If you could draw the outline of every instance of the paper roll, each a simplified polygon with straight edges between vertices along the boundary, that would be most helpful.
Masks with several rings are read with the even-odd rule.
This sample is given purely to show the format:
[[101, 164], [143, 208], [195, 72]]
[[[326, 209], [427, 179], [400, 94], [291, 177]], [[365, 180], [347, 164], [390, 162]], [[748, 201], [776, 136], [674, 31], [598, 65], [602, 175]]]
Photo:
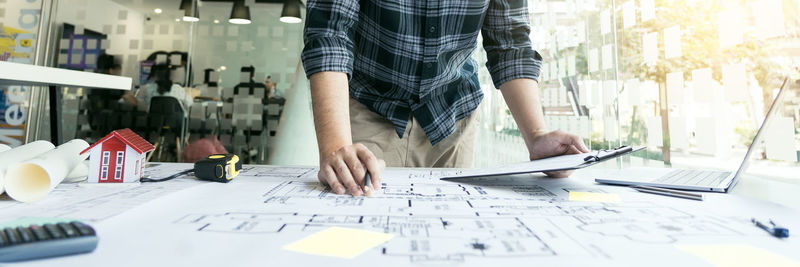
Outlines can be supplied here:
[[82, 161], [65, 177], [63, 182], [67, 182], [68, 183], [73, 182], [77, 182], [86, 180], [88, 176], [88, 162], [84, 161]]
[[[54, 145], [47, 141], [42, 140], [38, 141], [35, 141], [0, 153], [0, 194], [2, 194], [4, 190], [4, 177], [9, 166], [31, 159], [53, 149]], [[2, 151], [3, 147], [0, 147], [0, 151]]]
[[76, 139], [59, 146], [55, 149], [30, 160], [10, 166], [6, 174], [6, 190], [9, 196], [16, 200], [23, 202], [33, 202], [43, 198], [56, 186], [63, 181], [67, 174], [75, 168], [79, 163], [87, 158], [89, 153], [82, 155], [79, 153], [90, 146], [88, 143], [80, 139]]
[[9, 146], [4, 144], [0, 144], [0, 153], [1, 153], [5, 151], [9, 150], [12, 148]]

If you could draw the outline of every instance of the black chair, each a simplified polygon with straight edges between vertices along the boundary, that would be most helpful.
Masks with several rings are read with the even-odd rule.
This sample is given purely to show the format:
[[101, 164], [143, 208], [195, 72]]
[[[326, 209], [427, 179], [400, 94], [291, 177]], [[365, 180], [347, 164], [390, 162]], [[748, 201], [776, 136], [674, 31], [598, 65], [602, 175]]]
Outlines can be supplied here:
[[[243, 82], [234, 86], [234, 95], [242, 95], [259, 96], [265, 99], [266, 91], [266, 87], [263, 83], [249, 82]], [[247, 90], [247, 92], [240, 92], [240, 90]]]
[[[159, 139], [156, 143], [158, 150], [159, 159], [161, 158], [165, 144], [165, 136], [169, 135], [178, 138], [176, 142], [176, 160], [181, 159], [181, 146], [184, 140], [185, 127], [187, 123], [184, 112], [178, 99], [170, 96], [155, 96], [151, 98], [148, 116], [148, 128], [152, 131], [158, 133]], [[172, 138], [166, 139], [171, 140]], [[151, 156], [155, 154], [154, 152]]]

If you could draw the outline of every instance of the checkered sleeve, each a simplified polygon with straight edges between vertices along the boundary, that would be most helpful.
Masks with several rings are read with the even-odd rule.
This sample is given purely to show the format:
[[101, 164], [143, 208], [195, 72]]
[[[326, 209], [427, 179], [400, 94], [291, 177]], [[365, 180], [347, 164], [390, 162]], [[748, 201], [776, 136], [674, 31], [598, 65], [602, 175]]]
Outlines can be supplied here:
[[358, 20], [359, 4], [358, 0], [308, 0], [307, 5], [307, 17], [304, 30], [304, 48], [301, 56], [307, 77], [319, 72], [328, 71], [346, 73], [350, 79], [353, 71], [353, 40], [354, 27]]
[[529, 36], [530, 32], [530, 24], [526, 0], [492, 0], [489, 5], [481, 32], [483, 37], [483, 45], [487, 55], [487, 67], [492, 77], [496, 88], [511, 80], [521, 78], [530, 78], [538, 81], [541, 67], [542, 59], [538, 52], [532, 49]]

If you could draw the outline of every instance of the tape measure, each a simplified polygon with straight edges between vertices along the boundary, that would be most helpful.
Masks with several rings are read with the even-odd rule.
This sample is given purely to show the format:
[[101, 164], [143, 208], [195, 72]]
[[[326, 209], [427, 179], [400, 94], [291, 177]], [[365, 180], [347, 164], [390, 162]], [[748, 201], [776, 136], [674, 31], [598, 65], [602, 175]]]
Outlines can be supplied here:
[[233, 154], [214, 154], [198, 161], [194, 165], [194, 174], [198, 179], [219, 182], [227, 183], [239, 174], [239, 172], [242, 168], [242, 164], [240, 161], [238, 156]]

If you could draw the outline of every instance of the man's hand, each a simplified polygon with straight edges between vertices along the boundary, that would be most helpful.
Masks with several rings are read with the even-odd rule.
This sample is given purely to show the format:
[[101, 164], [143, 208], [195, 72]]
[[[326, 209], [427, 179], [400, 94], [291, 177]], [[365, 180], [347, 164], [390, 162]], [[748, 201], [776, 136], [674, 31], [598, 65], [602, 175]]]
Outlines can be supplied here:
[[[326, 184], [337, 194], [343, 194], [347, 191], [353, 196], [370, 195], [378, 188], [381, 183], [381, 175], [385, 167], [385, 162], [376, 158], [373, 153], [362, 144], [354, 144], [345, 146], [321, 158], [318, 178], [321, 183]], [[371, 176], [371, 184], [364, 186], [365, 177], [367, 170]]]
[[[316, 134], [319, 148], [320, 162], [320, 170], [318, 176], [320, 182], [328, 185], [335, 194], [344, 194], [347, 190], [352, 196], [369, 195], [381, 185], [381, 175], [386, 163], [376, 158], [373, 153], [361, 144], [352, 144], [349, 113], [348, 79], [345, 73], [327, 72], [320, 72], [310, 76], [310, 83]], [[364, 192], [365, 167], [371, 176], [372, 186], [367, 188], [368, 192]]]
[[[526, 140], [526, 143], [529, 153], [530, 160], [536, 160], [560, 155], [584, 153], [589, 152], [581, 139], [577, 136], [556, 130], [557, 131], [545, 132], [539, 132], [529, 135], [531, 140]], [[546, 174], [551, 177], [560, 178], [569, 176], [573, 171], [558, 171], [556, 172], [547, 172]]]
[[[580, 153], [588, 151], [579, 137], [559, 131], [555, 131], [549, 132], [545, 131], [542, 107], [540, 103], [538, 93], [539, 90], [537, 81], [530, 79], [515, 79], [502, 84], [500, 89], [524, 139], [530, 155], [530, 160], [540, 159], [559, 155]], [[572, 171], [561, 171], [559, 172], [548, 172], [547, 175], [553, 177], [565, 177], [570, 175]]]

